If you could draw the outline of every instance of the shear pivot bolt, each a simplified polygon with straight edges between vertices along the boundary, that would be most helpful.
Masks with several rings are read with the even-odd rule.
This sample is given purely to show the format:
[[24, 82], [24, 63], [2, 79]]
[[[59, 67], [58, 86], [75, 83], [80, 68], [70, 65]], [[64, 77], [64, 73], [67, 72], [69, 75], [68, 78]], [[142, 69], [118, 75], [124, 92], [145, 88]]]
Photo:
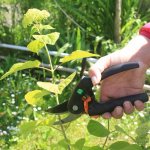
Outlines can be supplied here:
[[78, 110], [78, 106], [77, 105], [73, 105], [72, 109], [74, 110], [72, 111], [77, 111]]

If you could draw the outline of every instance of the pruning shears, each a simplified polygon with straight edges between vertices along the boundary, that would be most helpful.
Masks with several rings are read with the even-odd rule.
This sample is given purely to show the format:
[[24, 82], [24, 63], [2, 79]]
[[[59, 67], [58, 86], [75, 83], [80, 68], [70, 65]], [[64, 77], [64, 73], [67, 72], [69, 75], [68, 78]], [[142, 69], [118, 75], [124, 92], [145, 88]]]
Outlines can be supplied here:
[[[139, 100], [143, 102], [147, 102], [148, 100], [148, 95], [145, 93], [141, 93], [134, 95], [130, 95], [125, 97], [121, 97], [117, 99], [112, 99], [108, 101], [104, 102], [102, 101], [98, 102], [95, 98], [94, 92], [92, 90], [93, 85], [91, 80], [89, 77], [85, 77], [85, 75], [79, 82], [76, 86], [69, 100], [62, 103], [54, 107], [47, 110], [47, 112], [49, 112], [53, 114], [61, 114], [67, 112], [69, 112], [69, 115], [65, 118], [61, 120], [54, 122], [54, 125], [57, 125], [67, 123], [72, 121], [78, 118], [83, 114], [87, 114], [90, 116], [97, 116], [101, 115], [106, 112], [112, 112], [116, 106], [123, 106], [123, 103], [126, 101], [130, 101], [134, 106], [134, 102], [137, 100]], [[103, 80], [115, 74], [122, 73], [120, 72], [126, 71], [137, 68], [139, 68], [139, 64], [136, 62], [129, 62], [131, 63], [126, 63], [113, 66], [103, 71], [102, 75], [101, 80]]]

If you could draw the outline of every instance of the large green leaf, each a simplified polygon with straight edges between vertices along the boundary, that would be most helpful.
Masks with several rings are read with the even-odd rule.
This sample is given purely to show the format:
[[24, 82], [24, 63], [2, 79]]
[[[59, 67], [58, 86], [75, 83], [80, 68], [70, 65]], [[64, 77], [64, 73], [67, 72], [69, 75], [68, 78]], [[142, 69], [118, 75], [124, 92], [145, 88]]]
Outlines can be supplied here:
[[113, 150], [122, 149], [130, 145], [128, 142], [124, 141], [118, 141], [110, 145], [109, 150]]
[[41, 21], [46, 19], [50, 16], [49, 12], [45, 11], [47, 10], [42, 10], [42, 11], [38, 9], [34, 8], [33, 9], [29, 9], [24, 16], [23, 21], [24, 22], [22, 22], [24, 27], [26, 28], [28, 26], [33, 24], [34, 23], [41, 23]]
[[23, 69], [35, 68], [40, 66], [40, 62], [37, 60], [33, 61], [29, 61], [22, 63], [17, 63], [12, 66], [9, 71], [4, 74], [0, 79], [1, 80], [5, 78], [13, 73], [17, 72], [18, 71], [25, 70]]
[[60, 59], [60, 62], [65, 63], [69, 61], [70, 61], [83, 58], [92, 57], [101, 57], [97, 54], [93, 54], [86, 51], [78, 50], [77, 50], [73, 52], [69, 55], [64, 57], [65, 58]]
[[56, 32], [54, 32], [49, 34], [43, 35], [33, 35], [34, 38], [39, 41], [46, 44], [55, 45], [55, 44], [59, 37], [60, 33]]
[[108, 131], [110, 130], [108, 130], [101, 124], [97, 121], [93, 120], [90, 120], [87, 126], [88, 132], [93, 135], [99, 137], [104, 137], [108, 136], [110, 132]]
[[44, 43], [41, 42], [37, 40], [33, 40], [35, 41], [31, 41], [27, 46], [27, 48], [31, 51], [35, 53], [37, 53], [44, 47]]
[[72, 81], [76, 74], [76, 72], [73, 73], [65, 79], [63, 80], [58, 84], [53, 84], [49, 82], [37, 82], [37, 85], [42, 88], [50, 92], [57, 94], [61, 94], [65, 87]]
[[36, 90], [28, 92], [25, 96], [25, 98], [28, 103], [28, 104], [35, 105], [41, 105], [42, 104], [44, 100], [44, 96], [48, 95], [49, 93], [49, 92], [42, 90]]

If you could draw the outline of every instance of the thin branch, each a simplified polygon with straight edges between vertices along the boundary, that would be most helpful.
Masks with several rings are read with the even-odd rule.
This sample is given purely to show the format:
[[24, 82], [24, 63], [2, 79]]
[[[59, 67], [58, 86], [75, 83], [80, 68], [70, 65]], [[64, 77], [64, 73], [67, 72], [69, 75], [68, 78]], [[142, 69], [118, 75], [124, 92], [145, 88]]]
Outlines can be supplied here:
[[[108, 134], [103, 145], [103, 149], [104, 148], [108, 140], [108, 138], [110, 134]], [[110, 130], [110, 124], [108, 119], [108, 125], [107, 129]]]
[[47, 68], [43, 67], [38, 67], [41, 69], [47, 70], [47, 71], [51, 72], [51, 70]]

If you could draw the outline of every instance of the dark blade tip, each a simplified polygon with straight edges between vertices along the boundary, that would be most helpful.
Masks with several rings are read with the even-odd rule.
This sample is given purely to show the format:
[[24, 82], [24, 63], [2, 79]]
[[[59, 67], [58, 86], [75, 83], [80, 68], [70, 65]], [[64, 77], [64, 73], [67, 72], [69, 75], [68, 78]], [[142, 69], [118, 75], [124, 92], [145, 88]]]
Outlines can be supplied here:
[[65, 102], [58, 105], [54, 107], [47, 109], [46, 112], [57, 114], [67, 112], [68, 111], [67, 107], [68, 101], [65, 101]]

